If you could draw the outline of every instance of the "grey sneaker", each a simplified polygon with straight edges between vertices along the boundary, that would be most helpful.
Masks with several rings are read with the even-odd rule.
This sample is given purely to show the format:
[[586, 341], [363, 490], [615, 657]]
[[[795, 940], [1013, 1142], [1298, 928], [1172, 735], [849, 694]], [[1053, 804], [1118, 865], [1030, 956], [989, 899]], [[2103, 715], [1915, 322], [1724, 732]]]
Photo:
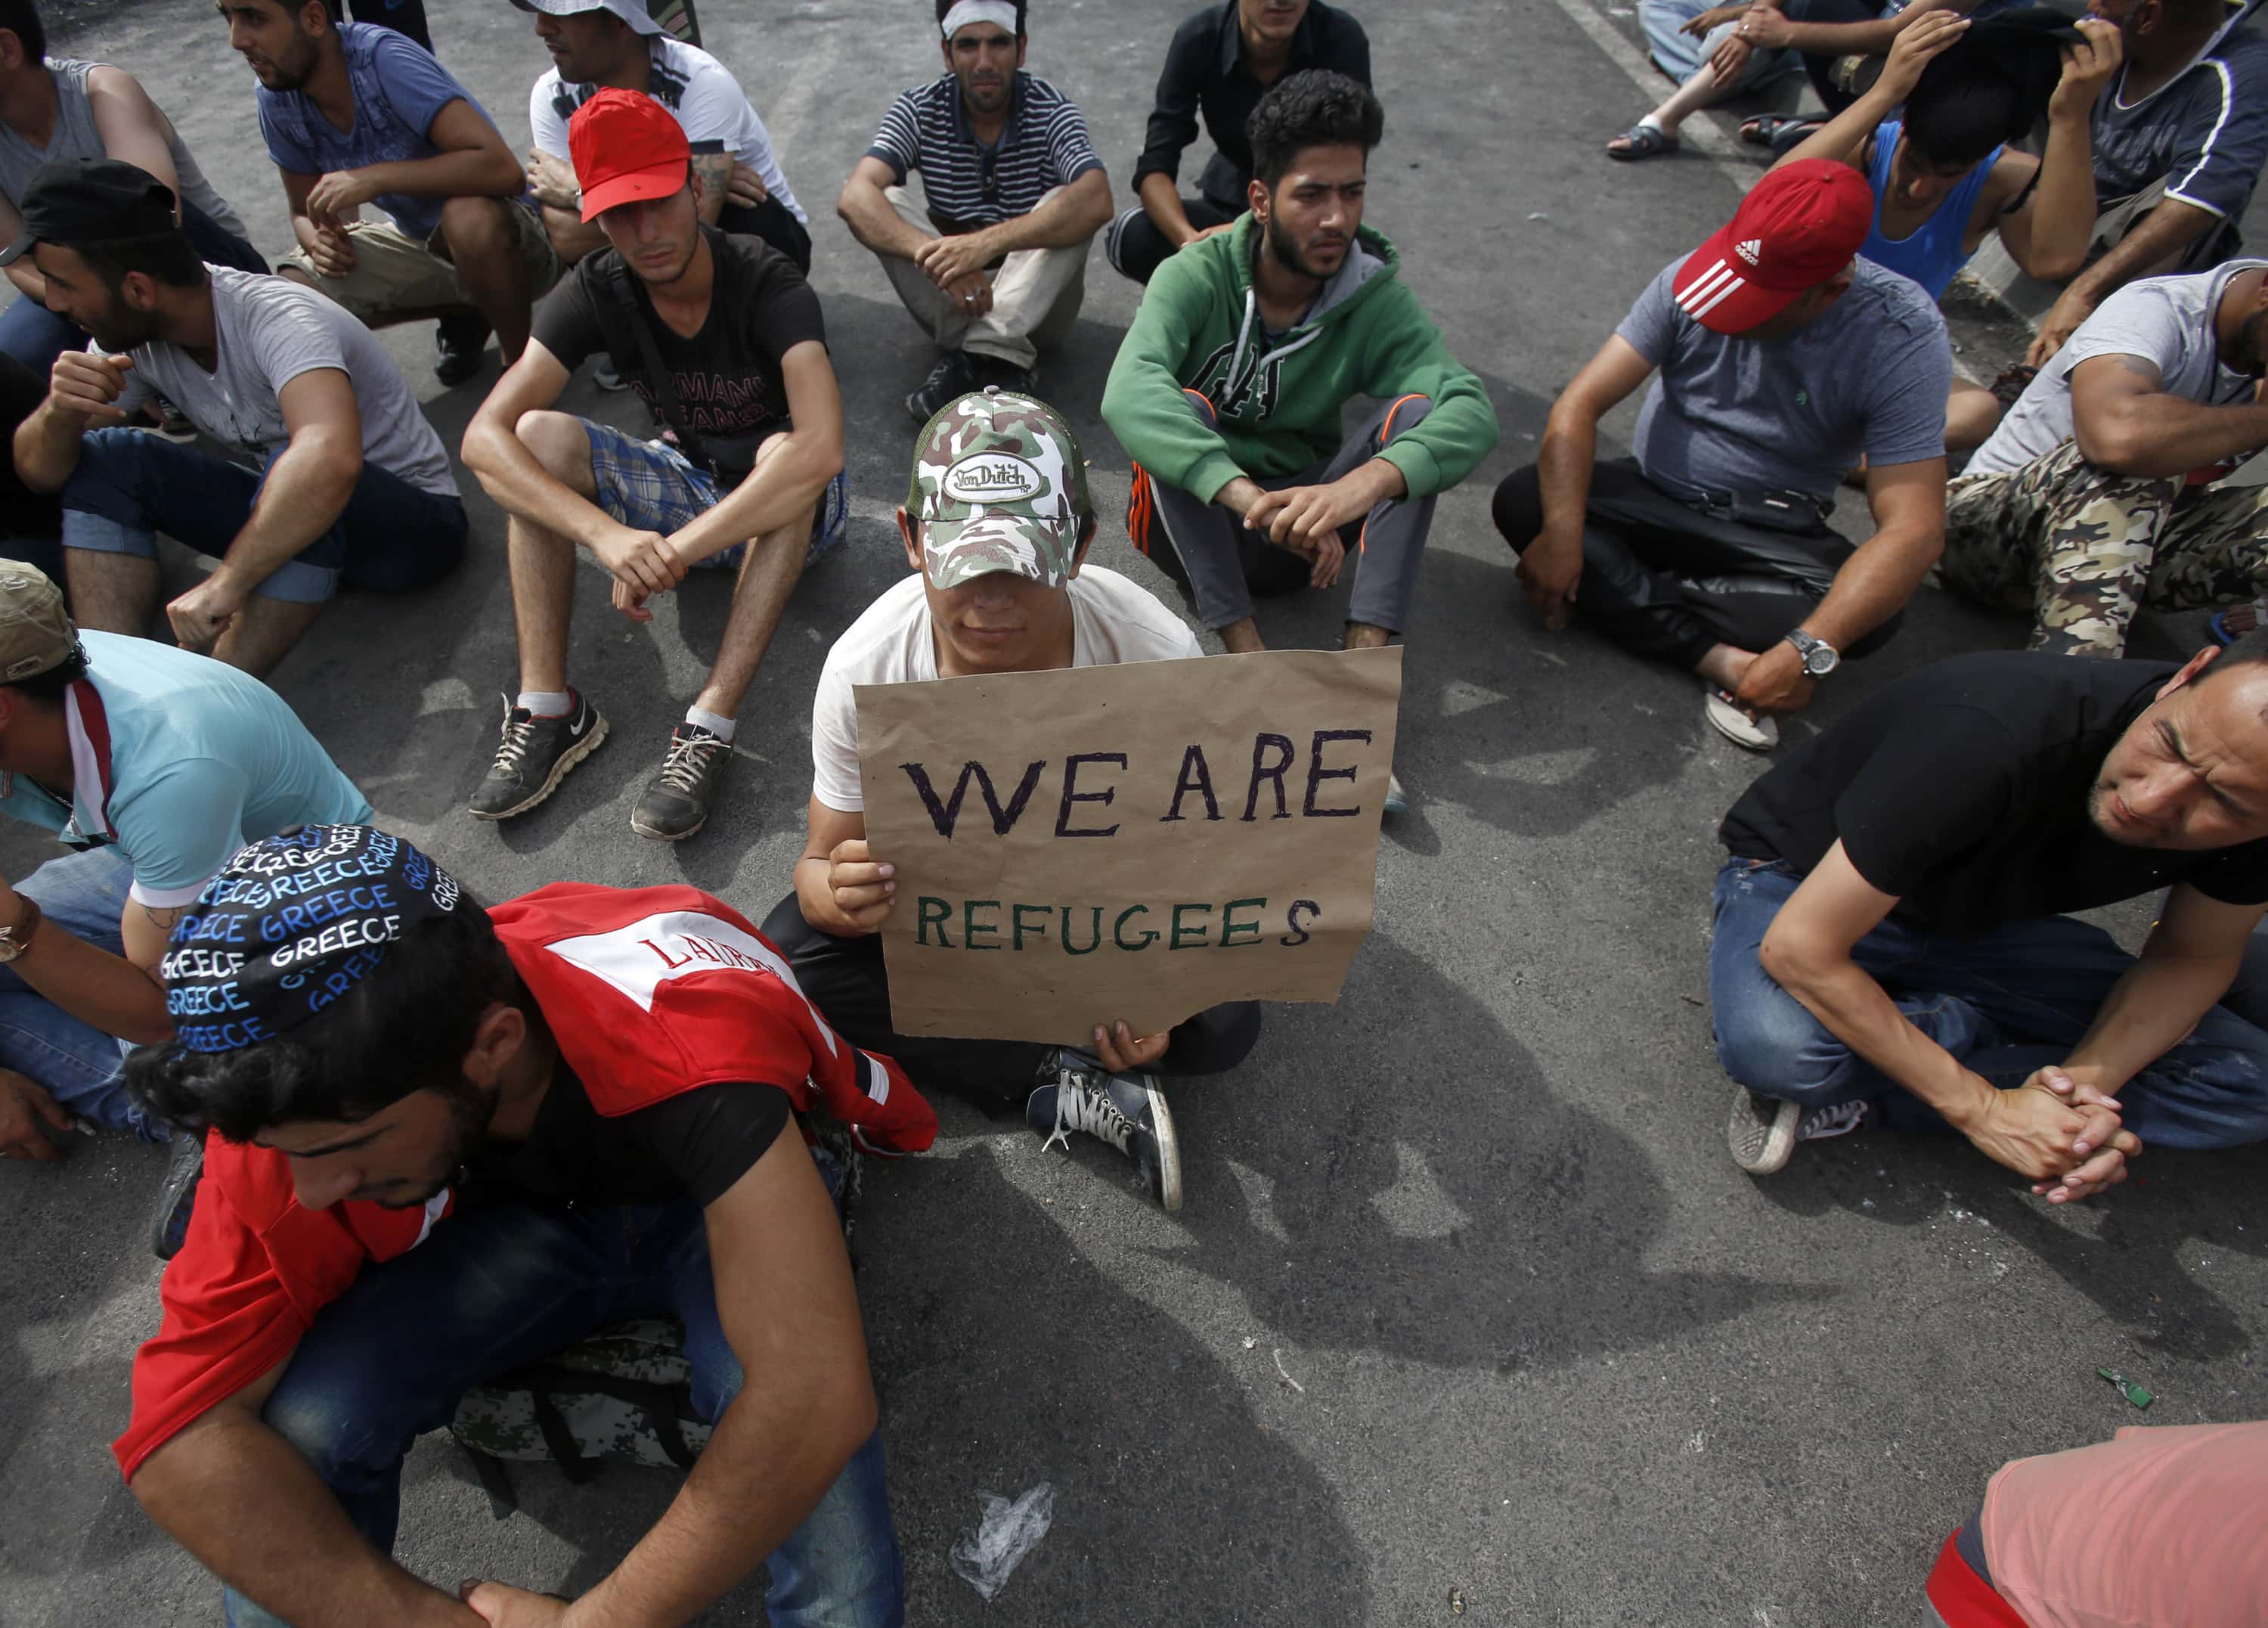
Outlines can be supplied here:
[[1805, 1110], [1800, 1103], [1765, 1097], [1737, 1086], [1727, 1127], [1728, 1147], [1736, 1164], [1749, 1175], [1772, 1175], [1786, 1167], [1798, 1142], [1833, 1138], [1864, 1128], [1871, 1114], [1871, 1103], [1862, 1101]]
[[681, 722], [674, 730], [663, 767], [648, 786], [632, 815], [632, 828], [642, 836], [662, 841], [681, 841], [699, 832], [709, 815], [711, 803], [720, 790], [732, 754], [732, 745], [702, 726]]
[[489, 772], [468, 803], [468, 810], [476, 820], [500, 821], [525, 813], [548, 799], [568, 772], [601, 745], [608, 733], [607, 721], [578, 692], [570, 691], [573, 705], [565, 716], [538, 718], [506, 699], [500, 743]]
[[1182, 1204], [1182, 1179], [1177, 1138], [1167, 1101], [1154, 1076], [1143, 1072], [1111, 1074], [1088, 1052], [1063, 1047], [1042, 1067], [1043, 1083], [1027, 1099], [1027, 1126], [1047, 1137], [1046, 1147], [1065, 1143], [1073, 1131], [1092, 1135], [1133, 1159], [1147, 1191], [1167, 1212], [1178, 1212]]

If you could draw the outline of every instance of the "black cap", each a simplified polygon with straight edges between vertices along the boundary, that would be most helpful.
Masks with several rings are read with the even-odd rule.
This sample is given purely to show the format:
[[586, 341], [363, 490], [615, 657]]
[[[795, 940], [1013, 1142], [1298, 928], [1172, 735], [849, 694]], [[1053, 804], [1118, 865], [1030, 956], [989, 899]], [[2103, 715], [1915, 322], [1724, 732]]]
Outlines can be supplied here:
[[453, 914], [464, 895], [452, 876], [409, 843], [366, 826], [299, 826], [240, 849], [176, 924], [161, 966], [177, 1041], [200, 1054], [230, 1051], [285, 1037], [354, 987], [417, 922]]
[[35, 171], [18, 204], [25, 229], [0, 254], [0, 267], [14, 262], [40, 241], [65, 246], [151, 237], [177, 228], [173, 192], [147, 172], [122, 161], [105, 158], [62, 160], [43, 164]]

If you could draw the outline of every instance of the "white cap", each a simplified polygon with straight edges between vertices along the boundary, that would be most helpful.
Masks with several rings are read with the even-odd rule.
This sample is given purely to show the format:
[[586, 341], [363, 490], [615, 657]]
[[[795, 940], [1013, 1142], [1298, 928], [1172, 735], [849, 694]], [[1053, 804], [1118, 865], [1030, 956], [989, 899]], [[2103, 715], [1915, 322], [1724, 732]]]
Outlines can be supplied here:
[[614, 13], [636, 33], [648, 37], [663, 33], [663, 26], [655, 20], [642, 0], [512, 0], [512, 4], [525, 11], [537, 11], [555, 16], [565, 16], [602, 10]]

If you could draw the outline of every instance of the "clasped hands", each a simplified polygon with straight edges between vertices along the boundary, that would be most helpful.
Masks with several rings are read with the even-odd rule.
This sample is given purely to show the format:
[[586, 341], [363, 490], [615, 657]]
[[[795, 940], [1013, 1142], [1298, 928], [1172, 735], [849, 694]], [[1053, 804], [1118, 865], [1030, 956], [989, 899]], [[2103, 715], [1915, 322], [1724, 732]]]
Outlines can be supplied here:
[[1992, 1160], [2032, 1179], [2032, 1191], [2055, 1204], [2072, 1203], [2124, 1181], [2128, 1164], [2142, 1152], [2139, 1138], [2122, 1127], [2119, 1101], [2053, 1065], [2038, 1070], [2016, 1089], [1992, 1089], [1977, 1111], [1957, 1126], [1973, 1144]]
[[652, 614], [645, 602], [652, 594], [668, 591], [682, 580], [689, 566], [663, 534], [615, 525], [590, 544], [593, 554], [615, 578], [612, 588], [614, 607], [634, 622], [651, 622]]
[[1333, 586], [1341, 573], [1345, 552], [1341, 529], [1361, 523], [1377, 504], [1402, 495], [1399, 471], [1384, 459], [1373, 458], [1339, 479], [1324, 484], [1268, 490], [1241, 475], [1224, 487], [1214, 500], [1240, 516], [1245, 529], [1263, 534], [1270, 543], [1307, 558], [1311, 564], [1310, 584], [1318, 589]]
[[915, 265], [960, 306], [963, 314], [972, 319], [990, 313], [993, 303], [992, 279], [984, 269], [1000, 255], [985, 231], [929, 239], [912, 256]]

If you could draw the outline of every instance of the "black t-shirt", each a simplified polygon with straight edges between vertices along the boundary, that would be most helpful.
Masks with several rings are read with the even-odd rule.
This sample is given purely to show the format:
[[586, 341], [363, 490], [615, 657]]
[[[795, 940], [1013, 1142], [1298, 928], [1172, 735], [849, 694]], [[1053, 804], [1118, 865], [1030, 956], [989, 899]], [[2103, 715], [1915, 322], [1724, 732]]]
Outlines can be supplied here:
[[2089, 797], [2109, 751], [2177, 668], [2169, 662], [2096, 660], [2001, 651], [1951, 659], [1884, 687], [1841, 722], [1793, 751], [1755, 783], [1723, 821], [1719, 837], [1735, 857], [1783, 859], [1807, 874], [1837, 840], [1867, 883], [1902, 900], [1894, 914], [1953, 936], [1974, 936], [2004, 924], [2096, 908], [2186, 881], [2216, 901], [2247, 905], [2268, 902], [2268, 840], [2204, 852], [2148, 850], [2114, 843], [2089, 819]]
[[698, 334], [682, 338], [657, 315], [643, 281], [626, 269], [611, 247], [589, 254], [536, 306], [533, 334], [571, 372], [593, 353], [607, 351], [617, 373], [659, 415], [661, 399], [649, 376], [644, 352], [623, 317], [615, 278], [625, 277], [640, 320], [651, 332], [679, 407], [711, 460], [734, 481], [752, 467], [759, 443], [792, 427], [780, 359], [797, 343], [827, 341], [820, 302], [794, 263], [758, 238], [727, 234], [703, 226], [717, 269], [709, 315]]
[[[11, 458], [0, 458], [0, 538], [59, 538], [62, 527], [61, 493], [34, 493], [18, 475]], [[0, 427], [11, 435], [38, 407], [48, 394], [48, 382], [20, 361], [0, 353]]]
[[485, 1146], [468, 1165], [468, 1202], [522, 1202], [539, 1205], [652, 1204], [688, 1195], [703, 1208], [725, 1194], [771, 1146], [791, 1117], [792, 1103], [784, 1090], [765, 1084], [719, 1083], [695, 1088], [646, 1109], [611, 1118], [597, 1114], [578, 1077], [562, 1061], [526, 1141]]

